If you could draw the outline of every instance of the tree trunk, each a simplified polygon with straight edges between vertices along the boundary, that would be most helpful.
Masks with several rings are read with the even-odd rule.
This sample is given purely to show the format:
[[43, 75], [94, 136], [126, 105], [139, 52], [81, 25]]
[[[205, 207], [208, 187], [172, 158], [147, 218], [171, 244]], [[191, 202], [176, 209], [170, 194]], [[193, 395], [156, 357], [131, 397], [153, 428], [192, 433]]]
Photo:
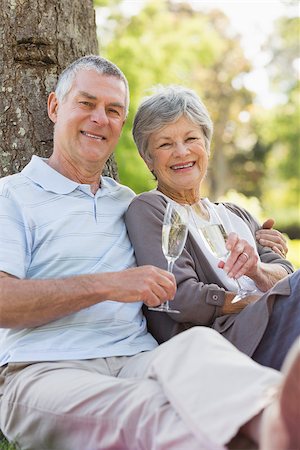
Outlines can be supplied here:
[[[98, 47], [93, 0], [6, 0], [1, 2], [0, 19], [0, 177], [20, 171], [28, 163], [33, 153], [48, 158], [52, 152], [53, 136], [53, 125], [47, 114], [47, 96], [54, 88], [59, 74], [68, 64], [81, 56], [89, 54], [98, 54]], [[117, 169], [113, 158], [111, 158], [105, 168], [105, 174], [117, 178]]]

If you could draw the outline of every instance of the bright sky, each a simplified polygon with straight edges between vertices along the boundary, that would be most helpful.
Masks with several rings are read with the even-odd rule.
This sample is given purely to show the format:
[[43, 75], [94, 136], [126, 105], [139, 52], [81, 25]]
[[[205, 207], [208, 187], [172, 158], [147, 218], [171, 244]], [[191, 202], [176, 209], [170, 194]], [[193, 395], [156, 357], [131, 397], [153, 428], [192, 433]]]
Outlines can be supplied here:
[[[266, 107], [272, 107], [275, 103], [280, 102], [281, 96], [270, 95], [268, 76], [265, 67], [269, 60], [268, 53], [262, 50], [262, 46], [268, 37], [272, 35], [275, 20], [282, 16], [292, 15], [293, 16], [299, 15], [300, 11], [300, 3], [297, 2], [293, 8], [287, 6], [283, 0], [218, 0], [213, 0], [209, 1], [203, 0], [190, 0], [189, 2], [195, 9], [204, 10], [207, 8], [216, 8], [220, 9], [230, 18], [232, 25], [241, 36], [241, 42], [245, 51], [245, 55], [252, 61], [255, 69], [246, 79], [246, 86], [257, 93], [260, 102]], [[299, 53], [298, 66], [298, 77], [300, 74], [300, 55]]]
[[[245, 55], [252, 61], [255, 69], [247, 78], [246, 82], [248, 88], [254, 91], [258, 94], [259, 101], [266, 107], [271, 107], [280, 100], [280, 96], [276, 97], [269, 94], [269, 85], [267, 73], [265, 67], [268, 62], [268, 53], [262, 51], [262, 46], [268, 36], [272, 35], [275, 20], [281, 16], [291, 15], [296, 16], [300, 16], [300, 2], [296, 1], [293, 7], [287, 7], [284, 0], [186, 0], [192, 5], [194, 9], [204, 11], [207, 9], [217, 8], [223, 11], [230, 19], [233, 27], [241, 36], [241, 42], [245, 51]], [[138, 13], [145, 3], [145, 0], [123, 0], [123, 11], [129, 15]], [[300, 78], [300, 51], [299, 49], [298, 69], [298, 75]], [[172, 0], [179, 3], [183, 0]], [[151, 0], [155, 2], [160, 0]]]

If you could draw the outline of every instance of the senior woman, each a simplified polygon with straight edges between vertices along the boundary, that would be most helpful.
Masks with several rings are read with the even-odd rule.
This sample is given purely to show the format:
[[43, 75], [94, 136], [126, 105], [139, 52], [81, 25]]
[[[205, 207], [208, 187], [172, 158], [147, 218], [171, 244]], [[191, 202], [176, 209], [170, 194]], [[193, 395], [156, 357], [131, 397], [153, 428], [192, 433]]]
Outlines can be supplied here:
[[[300, 332], [300, 281], [299, 272], [290, 277], [293, 270], [290, 263], [269, 247], [264, 247], [255, 241], [255, 236], [261, 225], [244, 209], [230, 203], [216, 204], [201, 197], [201, 186], [207, 171], [213, 126], [207, 110], [195, 92], [179, 86], [160, 87], [160, 89], [141, 103], [134, 119], [133, 134], [136, 145], [147, 166], [157, 179], [157, 189], [137, 196], [132, 202], [126, 214], [126, 222], [129, 235], [134, 247], [138, 265], [152, 264], [166, 269], [166, 261], [161, 249], [161, 231], [165, 209], [168, 202], [173, 201], [186, 205], [190, 212], [188, 237], [184, 248], [173, 269], [177, 284], [177, 292], [171, 307], [181, 312], [177, 314], [145, 310], [150, 331], [160, 343], [188, 328], [197, 325], [212, 327], [232, 342], [235, 346], [261, 364], [279, 369], [288, 350]], [[216, 213], [231, 232], [226, 244], [231, 253], [225, 264], [207, 251], [198, 229], [205, 223], [210, 223]], [[235, 293], [234, 278], [238, 278], [250, 288], [255, 288], [257, 293], [249, 296], [235, 304], [231, 303]]]

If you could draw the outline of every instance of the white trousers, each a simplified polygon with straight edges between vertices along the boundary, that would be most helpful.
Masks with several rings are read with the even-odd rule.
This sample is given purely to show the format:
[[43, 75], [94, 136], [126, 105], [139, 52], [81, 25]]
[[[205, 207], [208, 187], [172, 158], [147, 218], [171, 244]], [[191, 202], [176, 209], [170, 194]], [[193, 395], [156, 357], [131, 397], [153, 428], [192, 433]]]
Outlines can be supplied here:
[[194, 327], [158, 347], [154, 351], [141, 353], [132, 357], [115, 357], [81, 361], [64, 361], [27, 364], [18, 363], [5, 366], [0, 375], [0, 427], [8, 439], [17, 441], [22, 449], [39, 450], [47, 449], [68, 450], [221, 450], [245, 423], [270, 402], [272, 392], [283, 378], [279, 372], [259, 365], [237, 350], [216, 331], [203, 327]]

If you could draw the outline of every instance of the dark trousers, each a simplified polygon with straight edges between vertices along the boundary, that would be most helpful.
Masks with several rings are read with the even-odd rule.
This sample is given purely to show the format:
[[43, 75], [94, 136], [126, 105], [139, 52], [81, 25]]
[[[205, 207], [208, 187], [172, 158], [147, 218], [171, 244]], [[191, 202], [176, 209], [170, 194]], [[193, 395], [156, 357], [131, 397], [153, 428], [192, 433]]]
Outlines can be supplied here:
[[271, 367], [280, 371], [283, 362], [288, 351], [298, 337], [300, 343], [300, 270], [299, 270], [289, 277], [291, 292], [289, 296], [281, 296], [277, 295], [267, 328], [259, 345], [255, 351], [252, 357], [255, 361], [265, 366]]

